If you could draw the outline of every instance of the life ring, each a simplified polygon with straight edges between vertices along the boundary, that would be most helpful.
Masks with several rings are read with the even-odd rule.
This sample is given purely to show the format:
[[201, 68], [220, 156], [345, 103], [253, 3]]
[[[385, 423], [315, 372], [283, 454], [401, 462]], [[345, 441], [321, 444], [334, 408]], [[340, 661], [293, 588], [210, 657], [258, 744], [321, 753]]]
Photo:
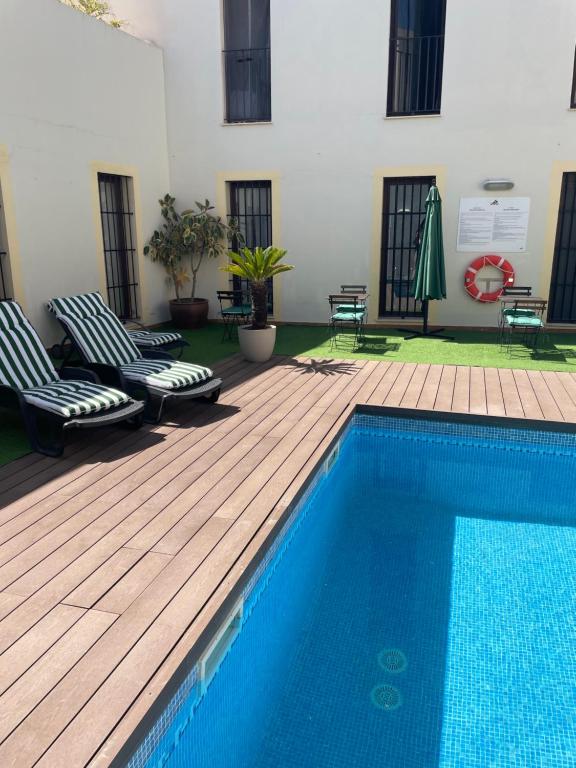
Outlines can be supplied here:
[[[489, 303], [497, 301], [500, 297], [505, 287], [510, 287], [514, 285], [515, 275], [512, 265], [505, 259], [498, 255], [491, 254], [478, 257], [474, 259], [467, 269], [465, 274], [464, 283], [465, 289], [470, 296], [477, 301]], [[488, 292], [481, 292], [476, 283], [476, 277], [478, 272], [485, 266], [493, 266], [500, 270], [503, 274], [503, 282], [502, 286], [494, 291]]]

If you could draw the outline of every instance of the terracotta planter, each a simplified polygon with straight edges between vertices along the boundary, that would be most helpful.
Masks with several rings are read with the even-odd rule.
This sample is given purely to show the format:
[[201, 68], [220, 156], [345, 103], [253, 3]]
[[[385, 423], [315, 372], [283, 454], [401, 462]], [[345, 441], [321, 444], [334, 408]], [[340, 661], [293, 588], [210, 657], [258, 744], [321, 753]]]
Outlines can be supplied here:
[[189, 329], [199, 328], [205, 325], [207, 321], [209, 304], [207, 299], [202, 298], [197, 298], [193, 299], [189, 299], [171, 300], [169, 303], [170, 313], [173, 324], [178, 328]]
[[276, 336], [276, 326], [271, 325], [264, 329], [254, 329], [248, 325], [238, 327], [238, 332], [240, 348], [246, 360], [253, 362], [266, 362], [272, 356], [274, 348]]

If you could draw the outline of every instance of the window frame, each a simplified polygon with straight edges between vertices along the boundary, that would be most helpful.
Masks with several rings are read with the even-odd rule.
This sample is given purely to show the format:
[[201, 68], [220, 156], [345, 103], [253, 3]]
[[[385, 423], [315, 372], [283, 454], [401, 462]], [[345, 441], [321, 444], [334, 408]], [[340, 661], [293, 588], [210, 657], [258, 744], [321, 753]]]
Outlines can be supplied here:
[[[227, 32], [229, 26], [227, 22], [227, 0], [221, 0], [221, 25], [222, 47], [221, 51], [223, 96], [224, 124], [228, 125], [258, 123], [270, 123], [272, 119], [271, 66], [271, 45], [270, 0], [268, 0], [268, 47], [253, 47], [240, 49], [228, 47]], [[240, 81], [243, 75], [248, 78], [248, 88], [244, 92], [241, 104], [233, 104], [233, 97], [243, 93], [241, 88], [234, 89], [234, 81]], [[247, 69], [238, 68], [238, 64], [246, 65]], [[250, 103], [255, 100], [255, 107]], [[252, 38], [249, 30], [248, 38]]]
[[[105, 284], [107, 304], [121, 320], [134, 320], [141, 317], [141, 305], [137, 233], [135, 217], [134, 177], [116, 171], [98, 170], [96, 176], [104, 269]], [[107, 191], [102, 195], [106, 184], [113, 185], [112, 190], [113, 199], [109, 199]]]
[[412, 109], [402, 110], [394, 108], [395, 101], [399, 98], [396, 92], [396, 80], [398, 71], [397, 64], [397, 50], [392, 46], [400, 39], [398, 35], [399, 23], [398, 19], [399, 3], [403, 0], [391, 0], [387, 88], [386, 117], [436, 116], [441, 114], [445, 47], [445, 34], [447, 7], [447, 0], [439, 0], [442, 4], [442, 14], [439, 26], [442, 34], [423, 36], [407, 36], [405, 40], [420, 40], [434, 37], [438, 37], [439, 59], [438, 73], [436, 78], [438, 93], [438, 107], [433, 109]]

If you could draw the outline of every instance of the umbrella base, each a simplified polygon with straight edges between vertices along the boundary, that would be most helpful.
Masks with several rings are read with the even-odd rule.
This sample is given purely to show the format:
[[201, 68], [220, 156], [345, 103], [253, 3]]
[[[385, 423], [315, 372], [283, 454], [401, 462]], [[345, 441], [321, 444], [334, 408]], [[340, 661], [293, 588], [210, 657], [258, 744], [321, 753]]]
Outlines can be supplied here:
[[409, 335], [404, 336], [404, 340], [411, 340], [415, 338], [434, 338], [454, 341], [454, 337], [442, 335], [443, 328], [431, 330], [428, 329], [420, 331], [406, 328], [397, 328], [396, 330], [402, 333], [408, 333]]

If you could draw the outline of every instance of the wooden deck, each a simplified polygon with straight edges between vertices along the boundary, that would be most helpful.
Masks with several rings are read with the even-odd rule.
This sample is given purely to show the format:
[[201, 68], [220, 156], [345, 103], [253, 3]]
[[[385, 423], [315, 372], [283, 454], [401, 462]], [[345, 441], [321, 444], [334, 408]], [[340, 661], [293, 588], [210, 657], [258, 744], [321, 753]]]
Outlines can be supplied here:
[[218, 406], [192, 405], [170, 413], [171, 422], [135, 433], [119, 430], [81, 435], [58, 461], [32, 454], [0, 469], [0, 764], [1, 768], [109, 766], [264, 542], [356, 403], [556, 421], [576, 422], [576, 378], [574, 374], [361, 361], [323, 361], [277, 358], [265, 365], [247, 365], [236, 356], [216, 368], [227, 384]]

